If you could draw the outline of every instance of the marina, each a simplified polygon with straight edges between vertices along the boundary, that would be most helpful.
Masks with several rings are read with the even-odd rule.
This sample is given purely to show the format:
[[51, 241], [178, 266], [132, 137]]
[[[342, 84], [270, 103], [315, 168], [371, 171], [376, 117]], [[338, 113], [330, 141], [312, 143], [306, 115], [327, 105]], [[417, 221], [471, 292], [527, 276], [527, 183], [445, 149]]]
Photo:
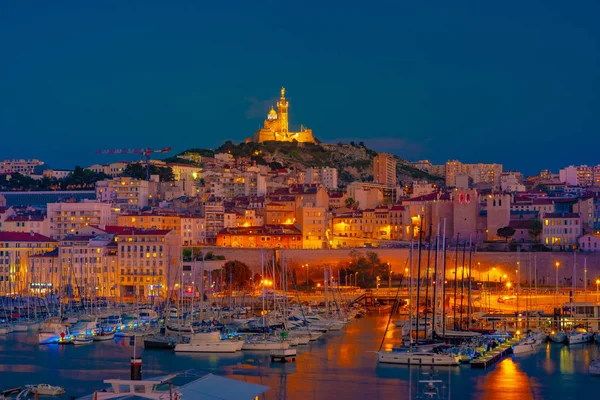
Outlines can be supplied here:
[[[243, 351], [223, 354], [177, 353], [170, 351], [144, 349], [141, 340], [135, 341], [137, 355], [143, 358], [143, 377], [160, 376], [186, 369], [192, 369], [270, 387], [261, 398], [318, 399], [329, 397], [350, 398], [355, 395], [374, 398], [396, 397], [399, 391], [406, 393], [411, 389], [411, 398], [415, 398], [420, 390], [418, 381], [426, 380], [426, 374], [434, 374], [433, 380], [443, 380], [446, 398], [467, 399], [493, 398], [501, 393], [503, 399], [518, 399], [569, 398], [574, 391], [593, 394], [599, 379], [590, 375], [588, 361], [600, 358], [599, 347], [595, 342], [573, 346], [546, 342], [537, 351], [519, 356], [508, 354], [496, 364], [484, 369], [474, 369], [467, 364], [450, 367], [439, 366], [425, 367], [377, 363], [374, 351], [378, 346], [387, 324], [388, 316], [372, 313], [351, 322], [343, 330], [330, 332], [307, 346], [298, 346], [295, 362], [283, 363], [271, 362], [271, 352]], [[65, 388], [67, 396], [83, 397], [106, 386], [103, 381], [107, 379], [127, 379], [129, 375], [129, 360], [134, 354], [133, 341], [129, 338], [117, 338], [84, 346], [38, 345], [36, 336], [11, 334], [0, 338], [0, 375], [4, 384], [2, 389], [44, 382]], [[401, 342], [400, 330], [391, 329], [386, 335], [391, 344]]]

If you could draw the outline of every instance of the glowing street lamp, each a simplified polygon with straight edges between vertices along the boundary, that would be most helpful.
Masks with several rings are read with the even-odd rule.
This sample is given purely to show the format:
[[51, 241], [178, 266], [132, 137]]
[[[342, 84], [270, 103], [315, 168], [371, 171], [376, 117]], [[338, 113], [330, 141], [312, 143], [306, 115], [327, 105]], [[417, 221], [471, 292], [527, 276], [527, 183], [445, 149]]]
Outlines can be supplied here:
[[597, 291], [597, 303], [599, 300], [598, 301], [599, 296], [600, 280], [600, 279], [596, 279]]

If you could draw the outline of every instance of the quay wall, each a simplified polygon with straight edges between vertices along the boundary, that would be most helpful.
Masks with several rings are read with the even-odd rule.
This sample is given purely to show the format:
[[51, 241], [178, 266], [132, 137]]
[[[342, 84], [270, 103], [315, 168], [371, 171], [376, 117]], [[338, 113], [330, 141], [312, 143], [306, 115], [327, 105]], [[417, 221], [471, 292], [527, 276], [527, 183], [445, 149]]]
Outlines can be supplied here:
[[[536, 277], [535, 270], [537, 269], [538, 284], [556, 285], [556, 262], [559, 263], [558, 273], [559, 285], [570, 285], [576, 259], [575, 273], [578, 287], [582, 287], [586, 269], [589, 290], [596, 290], [596, 279], [600, 279], [600, 253], [577, 253], [555, 252], [520, 253], [512, 252], [473, 252], [472, 257], [472, 272], [474, 279], [485, 281], [489, 278], [491, 282], [517, 281], [516, 271], [520, 265], [520, 280], [524, 284]], [[322, 277], [323, 265], [339, 266], [350, 261], [352, 249], [286, 249], [278, 251], [291, 268], [300, 268], [304, 264], [308, 264], [310, 275], [314, 280]], [[248, 264], [254, 271], [259, 271], [261, 263], [261, 249], [214, 247], [206, 247], [203, 251], [210, 251], [217, 255], [223, 255], [228, 260], [238, 260]], [[360, 248], [355, 250], [363, 254], [370, 251], [377, 253], [382, 261], [391, 263], [393, 274], [400, 274], [408, 267], [409, 249]], [[446, 257], [447, 278], [452, 280], [455, 264], [455, 249], [448, 249]], [[272, 249], [263, 249], [262, 254], [265, 260], [271, 260], [276, 252]], [[427, 263], [427, 248], [422, 250], [422, 268], [423, 274]], [[460, 279], [463, 256], [461, 247], [458, 256], [458, 273]], [[465, 255], [465, 268], [469, 266], [469, 255], [468, 250]], [[412, 255], [416, 274], [417, 256], [416, 251]], [[434, 250], [431, 254], [431, 267], [433, 268]], [[299, 272], [301, 278], [304, 272]]]

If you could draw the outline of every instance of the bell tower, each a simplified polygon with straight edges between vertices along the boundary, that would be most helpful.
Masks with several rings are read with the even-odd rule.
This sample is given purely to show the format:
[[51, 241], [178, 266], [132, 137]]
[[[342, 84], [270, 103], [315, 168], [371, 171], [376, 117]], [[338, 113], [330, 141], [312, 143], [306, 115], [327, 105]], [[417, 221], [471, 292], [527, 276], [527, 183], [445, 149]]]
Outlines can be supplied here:
[[279, 133], [283, 138], [287, 138], [288, 134], [288, 108], [289, 104], [285, 97], [285, 89], [283, 86], [281, 89], [281, 96], [277, 104], [279, 125]]

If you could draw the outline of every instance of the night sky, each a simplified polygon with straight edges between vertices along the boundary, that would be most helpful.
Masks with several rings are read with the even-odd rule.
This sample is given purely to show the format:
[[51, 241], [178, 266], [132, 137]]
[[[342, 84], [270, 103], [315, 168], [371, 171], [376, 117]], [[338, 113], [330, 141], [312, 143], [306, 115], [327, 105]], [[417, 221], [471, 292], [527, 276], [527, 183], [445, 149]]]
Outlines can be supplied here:
[[503, 162], [506, 169], [519, 169], [531, 175], [546, 167], [555, 171], [569, 164], [598, 164], [600, 139], [600, 1], [389, 1], [187, 1], [3, 1], [0, 12], [0, 158], [40, 158], [57, 169], [121, 159], [96, 156], [94, 150], [115, 147], [173, 147], [175, 152], [194, 147], [214, 148], [227, 140], [242, 141], [259, 127], [283, 84], [289, 97], [292, 128], [307, 125], [322, 142], [362, 141], [373, 148], [392, 152], [410, 160], [428, 159], [437, 164], [454, 158], [467, 162]]

